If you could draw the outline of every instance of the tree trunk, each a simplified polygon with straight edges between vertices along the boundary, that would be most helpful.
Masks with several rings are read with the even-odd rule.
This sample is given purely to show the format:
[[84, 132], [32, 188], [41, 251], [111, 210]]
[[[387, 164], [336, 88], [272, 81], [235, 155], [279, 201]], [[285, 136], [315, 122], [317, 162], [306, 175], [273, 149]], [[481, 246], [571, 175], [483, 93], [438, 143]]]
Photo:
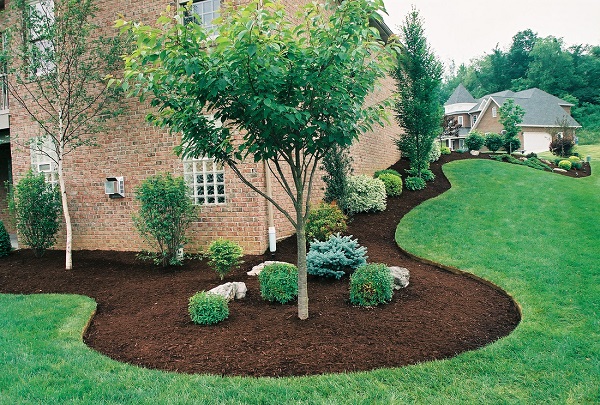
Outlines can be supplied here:
[[64, 149], [63, 145], [59, 145], [58, 168], [58, 174], [62, 206], [66, 230], [66, 243], [65, 248], [66, 252], [65, 263], [65, 270], [72, 270], [72, 227], [67, 198], [66, 186], [63, 171], [63, 157]]
[[297, 242], [297, 247], [298, 287], [298, 315], [299, 319], [304, 320], [308, 319], [309, 315], [308, 308], [307, 270], [307, 264], [306, 255], [307, 251], [306, 246], [306, 239], [304, 213], [304, 205], [301, 197], [298, 202], [299, 206], [296, 207], [297, 215], [297, 224], [296, 228]]

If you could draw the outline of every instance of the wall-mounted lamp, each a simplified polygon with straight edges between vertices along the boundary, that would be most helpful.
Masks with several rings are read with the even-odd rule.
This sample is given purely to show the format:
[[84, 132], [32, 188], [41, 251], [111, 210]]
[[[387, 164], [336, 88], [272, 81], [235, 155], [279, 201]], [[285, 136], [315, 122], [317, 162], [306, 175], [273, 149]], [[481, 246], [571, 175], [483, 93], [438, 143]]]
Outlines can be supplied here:
[[107, 177], [105, 183], [105, 193], [111, 198], [125, 198], [124, 187], [124, 177], [120, 176], [121, 177]]

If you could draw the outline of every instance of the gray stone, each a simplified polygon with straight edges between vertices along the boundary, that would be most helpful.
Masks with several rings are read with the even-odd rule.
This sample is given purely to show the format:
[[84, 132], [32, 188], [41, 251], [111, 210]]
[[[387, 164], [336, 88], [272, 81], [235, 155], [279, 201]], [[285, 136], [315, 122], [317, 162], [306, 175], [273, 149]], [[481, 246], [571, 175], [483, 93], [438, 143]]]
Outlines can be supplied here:
[[550, 165], [551, 163], [549, 160], [545, 159], [540, 159], [541, 162], [545, 164]]
[[258, 276], [265, 266], [278, 263], [281, 264], [289, 264], [289, 263], [277, 261], [266, 261], [262, 263], [253, 267], [251, 271], [247, 272], [247, 275], [252, 276]]
[[407, 287], [409, 283], [410, 273], [408, 269], [395, 266], [391, 266], [393, 267], [389, 267], [391, 273], [394, 279], [394, 289], [397, 290]]
[[567, 170], [560, 168], [554, 168], [553, 171], [555, 172], [566, 173], [567, 171]]
[[209, 290], [209, 294], [210, 293], [223, 296], [227, 301], [231, 301], [235, 298], [236, 299], [241, 299], [245, 298], [247, 290], [245, 283], [241, 282], [228, 282]]

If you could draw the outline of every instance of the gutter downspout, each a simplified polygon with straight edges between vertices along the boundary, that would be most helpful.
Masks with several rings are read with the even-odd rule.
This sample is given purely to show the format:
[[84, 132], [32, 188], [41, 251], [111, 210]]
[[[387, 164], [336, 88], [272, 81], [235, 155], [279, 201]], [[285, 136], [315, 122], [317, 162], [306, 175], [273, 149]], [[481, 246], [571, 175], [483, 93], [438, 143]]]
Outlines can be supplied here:
[[[271, 202], [267, 200], [267, 210], [268, 228], [269, 250], [273, 256], [276, 249], [276, 231], [274, 221], [273, 206]], [[267, 160], [265, 160], [264, 163], [265, 179], [266, 193], [269, 198], [273, 198], [272, 191], [272, 186], [271, 175]]]

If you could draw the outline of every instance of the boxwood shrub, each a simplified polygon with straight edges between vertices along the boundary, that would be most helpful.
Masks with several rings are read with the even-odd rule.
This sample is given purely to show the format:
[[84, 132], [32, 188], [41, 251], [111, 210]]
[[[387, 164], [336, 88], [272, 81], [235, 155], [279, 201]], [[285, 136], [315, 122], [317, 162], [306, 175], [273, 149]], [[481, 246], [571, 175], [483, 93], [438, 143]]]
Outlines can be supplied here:
[[188, 309], [191, 319], [194, 323], [202, 325], [211, 325], [216, 324], [228, 318], [229, 312], [227, 300], [223, 296], [203, 291], [201, 291], [189, 298]]
[[450, 155], [451, 153], [451, 152], [450, 148], [446, 146], [442, 146], [440, 149], [441, 154], [444, 155]]
[[351, 275], [350, 282], [350, 302], [355, 305], [364, 306], [374, 306], [391, 301], [393, 293], [393, 277], [388, 267], [384, 264], [367, 264], [359, 268]]
[[395, 174], [383, 173], [378, 178], [383, 182], [385, 186], [386, 194], [388, 197], [393, 196], [399, 196], [402, 192], [402, 188], [403, 186], [401, 177], [394, 175]]
[[330, 237], [326, 242], [312, 242], [307, 257], [307, 272], [312, 275], [326, 277], [341, 278], [344, 274], [353, 272], [359, 267], [366, 264], [367, 256], [367, 249], [359, 244], [358, 241], [349, 236], [341, 236], [338, 234]]
[[345, 200], [343, 210], [349, 215], [362, 212], [372, 212], [385, 210], [387, 205], [387, 197], [384, 183], [381, 180], [362, 175], [352, 176], [348, 179], [347, 197]]
[[272, 302], [278, 302], [282, 304], [288, 303], [296, 298], [298, 294], [298, 272], [297, 267], [291, 264], [281, 263], [277, 263], [266, 266], [258, 276], [260, 286], [261, 296], [266, 300]]
[[568, 160], [564, 159], [566, 160], [562, 160], [558, 163], [558, 167], [565, 170], [570, 170], [572, 167], [572, 162]]
[[323, 203], [311, 209], [308, 216], [305, 229], [307, 239], [309, 242], [314, 240], [323, 241], [327, 240], [332, 234], [346, 232], [347, 228], [347, 218], [339, 207], [334, 203], [329, 204]]
[[393, 169], [386, 169], [382, 170], [379, 170], [375, 172], [373, 177], [375, 178], [379, 178], [382, 174], [390, 174], [395, 175], [399, 177], [401, 177], [401, 174], [397, 171]]
[[419, 177], [416, 177], [412, 176], [405, 179], [405, 188], [412, 191], [421, 190], [425, 188], [426, 186], [426, 181]]

